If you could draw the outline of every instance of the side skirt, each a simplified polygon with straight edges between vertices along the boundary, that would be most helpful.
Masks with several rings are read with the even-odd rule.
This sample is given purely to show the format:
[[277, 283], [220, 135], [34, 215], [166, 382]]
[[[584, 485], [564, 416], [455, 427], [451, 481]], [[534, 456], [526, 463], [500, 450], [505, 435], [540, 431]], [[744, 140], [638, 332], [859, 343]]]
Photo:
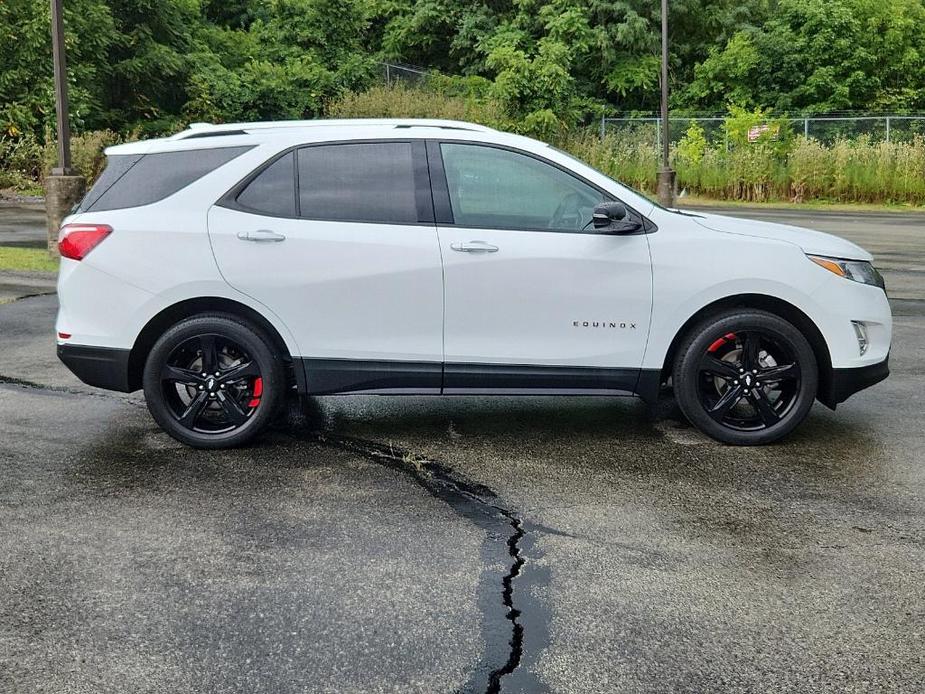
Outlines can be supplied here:
[[489, 364], [469, 364], [429, 362], [378, 361], [303, 358], [294, 360], [304, 373], [304, 386], [299, 389], [309, 395], [349, 394], [462, 395], [619, 395], [636, 394], [651, 403], [658, 397], [659, 370], [566, 366]]
[[398, 394], [440, 394], [443, 375], [443, 364], [436, 362], [375, 361], [338, 359], [318, 359], [305, 358], [294, 360], [301, 363], [304, 373], [305, 393], [312, 395], [356, 393]]

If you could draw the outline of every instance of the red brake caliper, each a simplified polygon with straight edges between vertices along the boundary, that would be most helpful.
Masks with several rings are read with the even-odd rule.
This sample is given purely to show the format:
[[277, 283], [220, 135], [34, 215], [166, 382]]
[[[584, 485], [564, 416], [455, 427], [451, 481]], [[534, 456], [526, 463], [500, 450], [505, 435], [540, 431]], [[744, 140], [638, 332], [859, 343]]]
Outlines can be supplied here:
[[252, 397], [248, 404], [248, 408], [256, 408], [260, 403], [263, 387], [262, 377], [257, 377], [254, 382], [253, 388]]
[[729, 333], [724, 336], [718, 339], [708, 347], [708, 352], [712, 353], [716, 351], [728, 341], [733, 341], [737, 338], [734, 333]]

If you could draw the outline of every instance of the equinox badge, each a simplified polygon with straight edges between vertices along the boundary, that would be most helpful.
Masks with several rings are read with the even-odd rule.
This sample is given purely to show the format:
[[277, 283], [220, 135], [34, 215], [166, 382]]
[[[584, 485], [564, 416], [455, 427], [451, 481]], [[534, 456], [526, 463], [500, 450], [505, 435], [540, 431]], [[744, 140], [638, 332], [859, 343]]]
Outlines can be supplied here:
[[593, 328], [636, 329], [636, 324], [632, 322], [591, 321], [573, 321], [573, 327]]

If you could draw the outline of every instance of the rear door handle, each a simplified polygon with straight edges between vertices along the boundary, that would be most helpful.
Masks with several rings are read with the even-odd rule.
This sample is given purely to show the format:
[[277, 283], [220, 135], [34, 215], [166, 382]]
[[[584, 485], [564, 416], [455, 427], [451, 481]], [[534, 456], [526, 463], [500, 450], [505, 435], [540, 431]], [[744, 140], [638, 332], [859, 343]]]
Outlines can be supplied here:
[[265, 229], [261, 229], [254, 231], [243, 231], [238, 233], [237, 237], [241, 240], [256, 242], [280, 242], [286, 239], [285, 235], [277, 233], [271, 230]]
[[498, 247], [482, 241], [474, 240], [476, 241], [462, 242], [455, 242], [450, 245], [451, 249], [458, 252], [479, 253], [493, 253], [499, 251]]

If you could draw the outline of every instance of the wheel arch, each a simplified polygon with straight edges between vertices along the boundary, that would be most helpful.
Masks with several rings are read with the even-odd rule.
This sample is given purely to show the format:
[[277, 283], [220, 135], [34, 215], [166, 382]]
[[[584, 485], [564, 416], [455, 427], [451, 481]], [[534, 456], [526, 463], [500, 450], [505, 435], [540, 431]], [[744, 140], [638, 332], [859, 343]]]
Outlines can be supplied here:
[[[829, 393], [832, 375], [832, 363], [828, 346], [822, 333], [811, 318], [799, 308], [780, 298], [762, 294], [744, 293], [722, 298], [705, 305], [689, 317], [676, 333], [667, 350], [660, 374], [660, 383], [665, 383], [671, 372], [679, 345], [692, 328], [711, 315], [733, 308], [764, 310], [788, 321], [806, 337], [815, 355], [819, 371], [819, 394]], [[822, 402], [831, 407], [830, 403]]]
[[[203, 313], [225, 313], [246, 320], [263, 332], [291, 369], [293, 360], [285, 341], [272, 323], [256, 310], [240, 302], [223, 297], [194, 297], [178, 302], [163, 309], [149, 320], [139, 333], [130, 351], [128, 362], [128, 384], [131, 391], [137, 390], [142, 387], [142, 375], [148, 355], [159, 337], [168, 329], [181, 320]], [[291, 376], [299, 382], [301, 378], [297, 368]]]

